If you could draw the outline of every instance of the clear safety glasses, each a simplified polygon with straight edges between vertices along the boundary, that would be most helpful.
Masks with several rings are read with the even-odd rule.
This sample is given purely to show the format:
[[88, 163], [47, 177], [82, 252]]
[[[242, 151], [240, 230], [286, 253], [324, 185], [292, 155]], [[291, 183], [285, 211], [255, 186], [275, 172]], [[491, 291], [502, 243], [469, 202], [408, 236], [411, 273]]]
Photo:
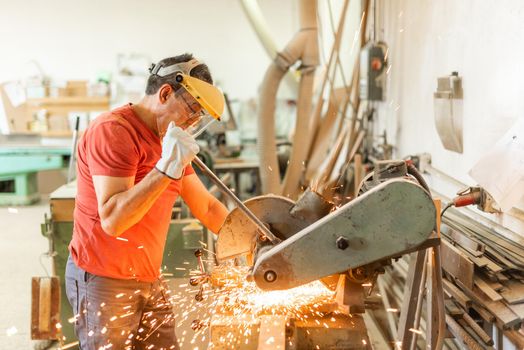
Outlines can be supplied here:
[[199, 104], [196, 99], [183, 88], [179, 88], [175, 93], [175, 97], [183, 104], [185, 115], [181, 116], [182, 122], [179, 126], [184, 129], [192, 136], [196, 138], [203, 133], [208, 126], [216, 120]]

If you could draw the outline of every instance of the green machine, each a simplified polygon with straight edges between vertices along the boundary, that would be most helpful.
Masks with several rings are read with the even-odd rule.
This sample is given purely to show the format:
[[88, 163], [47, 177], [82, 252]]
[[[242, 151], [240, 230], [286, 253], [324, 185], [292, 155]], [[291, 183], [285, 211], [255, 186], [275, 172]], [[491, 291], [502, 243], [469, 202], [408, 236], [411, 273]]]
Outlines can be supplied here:
[[31, 204], [39, 200], [39, 196], [37, 182], [37, 172], [45, 170], [51, 170], [65, 168], [71, 153], [70, 149], [66, 147], [54, 146], [44, 146], [37, 144], [26, 144], [9, 143], [0, 145], [0, 205], [26, 205]]
[[[42, 225], [42, 233], [49, 241], [49, 253], [52, 258], [54, 276], [58, 276], [60, 287], [60, 309], [59, 307], [62, 340], [60, 338], [61, 345], [74, 343], [76, 339], [72, 323], [68, 322], [73, 316], [72, 310], [65, 294], [65, 283], [64, 279], [66, 263], [68, 256], [68, 245], [72, 237], [73, 225], [73, 214], [76, 192], [76, 182], [72, 182], [59, 188], [50, 195], [50, 217], [46, 216], [45, 221]], [[172, 290], [176, 292], [179, 285], [188, 284], [190, 271], [199, 269], [198, 260], [195, 256], [195, 250], [207, 246], [213, 247], [212, 233], [208, 234], [207, 230], [199, 224], [196, 219], [188, 218], [189, 214], [186, 208], [175, 205], [173, 212], [173, 218], [170, 224], [162, 264], [163, 273]], [[198, 294], [198, 286], [189, 293]], [[181, 329], [176, 333], [182, 333]], [[185, 327], [189, 325], [181, 325]]]

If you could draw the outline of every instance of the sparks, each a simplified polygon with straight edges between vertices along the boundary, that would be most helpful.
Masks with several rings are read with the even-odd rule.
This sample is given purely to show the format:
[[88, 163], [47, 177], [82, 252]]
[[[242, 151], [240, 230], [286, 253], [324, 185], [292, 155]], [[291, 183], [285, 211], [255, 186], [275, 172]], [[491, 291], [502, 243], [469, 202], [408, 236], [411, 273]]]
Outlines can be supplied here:
[[71, 348], [78, 345], [79, 343], [79, 341], [76, 341], [65, 345], [60, 348], [62, 350], [70, 349]]
[[229, 267], [226, 269], [218, 267], [214, 272], [212, 278], [213, 283], [219, 287], [216, 293], [217, 307], [219, 307], [224, 314], [233, 313], [234, 315], [251, 314], [257, 315], [266, 314], [285, 314], [300, 315], [307, 312], [311, 312], [313, 308], [312, 305], [321, 304], [332, 301], [334, 293], [328, 289], [320, 281], [315, 281], [308, 284], [287, 290], [267, 291], [263, 291], [258, 288], [254, 282], [246, 281], [244, 277], [248, 271], [247, 267], [236, 266], [238, 267]]

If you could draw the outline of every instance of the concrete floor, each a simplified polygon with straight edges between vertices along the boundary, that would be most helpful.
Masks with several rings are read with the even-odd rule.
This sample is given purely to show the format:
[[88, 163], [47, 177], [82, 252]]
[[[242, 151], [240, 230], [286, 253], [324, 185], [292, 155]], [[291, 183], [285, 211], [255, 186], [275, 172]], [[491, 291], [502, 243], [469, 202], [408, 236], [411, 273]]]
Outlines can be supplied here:
[[40, 225], [44, 219], [44, 213], [48, 212], [49, 204], [45, 200], [38, 204], [26, 207], [0, 207], [0, 299], [2, 303], [2, 308], [0, 314], [0, 349], [21, 349], [34, 349], [30, 337], [31, 285], [31, 276], [45, 276], [46, 273], [40, 262], [50, 271], [50, 263], [48, 258], [40, 256], [48, 250], [47, 240], [40, 234]]

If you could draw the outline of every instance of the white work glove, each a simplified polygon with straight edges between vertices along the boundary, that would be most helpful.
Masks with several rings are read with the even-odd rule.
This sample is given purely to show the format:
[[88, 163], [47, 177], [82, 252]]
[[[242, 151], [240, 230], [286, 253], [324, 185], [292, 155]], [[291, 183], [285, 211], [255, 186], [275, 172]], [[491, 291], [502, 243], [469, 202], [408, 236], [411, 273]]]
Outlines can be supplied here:
[[161, 159], [157, 162], [156, 167], [159, 171], [171, 178], [176, 179], [180, 179], [182, 176], [185, 168], [199, 152], [199, 147], [193, 137], [183, 130], [171, 122], [162, 141], [162, 154]]

